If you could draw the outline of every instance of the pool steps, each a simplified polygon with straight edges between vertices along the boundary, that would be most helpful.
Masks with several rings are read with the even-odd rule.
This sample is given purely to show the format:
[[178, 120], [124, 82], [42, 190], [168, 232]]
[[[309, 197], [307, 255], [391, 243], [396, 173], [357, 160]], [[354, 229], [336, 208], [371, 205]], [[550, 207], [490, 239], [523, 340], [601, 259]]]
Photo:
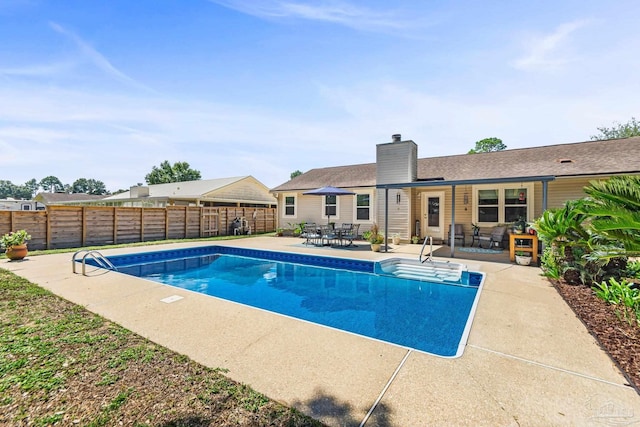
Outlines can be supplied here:
[[378, 262], [380, 271], [377, 273], [391, 275], [395, 277], [413, 280], [420, 280], [433, 282], [452, 283], [461, 283], [463, 273], [467, 270], [465, 265], [457, 263], [434, 261], [421, 262], [417, 260], [409, 259], [394, 258]]

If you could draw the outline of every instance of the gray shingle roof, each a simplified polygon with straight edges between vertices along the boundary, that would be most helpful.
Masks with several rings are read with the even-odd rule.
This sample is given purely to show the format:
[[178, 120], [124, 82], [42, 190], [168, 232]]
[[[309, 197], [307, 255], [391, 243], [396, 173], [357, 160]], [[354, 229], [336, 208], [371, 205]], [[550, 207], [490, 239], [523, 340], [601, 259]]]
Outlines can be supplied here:
[[[418, 159], [418, 179], [443, 178], [445, 181], [536, 176], [551, 176], [606, 175], [624, 173], [640, 173], [640, 136], [625, 139], [571, 143], [500, 151], [489, 153], [468, 154]], [[364, 164], [313, 169], [272, 189], [271, 191], [286, 191], [311, 189], [327, 185], [338, 187], [376, 186], [376, 163]]]

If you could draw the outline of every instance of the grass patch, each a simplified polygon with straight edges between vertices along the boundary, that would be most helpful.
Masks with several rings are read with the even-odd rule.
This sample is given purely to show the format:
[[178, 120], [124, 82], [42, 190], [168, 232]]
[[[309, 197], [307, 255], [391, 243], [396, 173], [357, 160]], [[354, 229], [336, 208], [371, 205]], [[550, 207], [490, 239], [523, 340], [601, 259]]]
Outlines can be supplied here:
[[245, 385], [237, 383], [224, 376], [224, 369], [210, 369], [196, 363], [185, 356], [172, 352], [55, 295], [6, 270], [0, 269], [0, 425], [69, 425], [102, 426], [118, 425], [153, 426], [228, 426], [251, 425], [290, 426], [321, 426], [319, 422], [269, 399]]

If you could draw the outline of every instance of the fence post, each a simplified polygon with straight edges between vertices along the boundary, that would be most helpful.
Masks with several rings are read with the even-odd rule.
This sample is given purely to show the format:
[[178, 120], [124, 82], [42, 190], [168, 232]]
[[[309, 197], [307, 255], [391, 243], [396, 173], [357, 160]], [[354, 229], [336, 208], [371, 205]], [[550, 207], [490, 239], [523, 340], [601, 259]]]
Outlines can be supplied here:
[[144, 209], [142, 206], [140, 209], [140, 241], [143, 242], [144, 240]]
[[86, 246], [86, 207], [83, 206], [81, 210], [81, 218], [82, 216], [81, 223], [81, 243], [82, 247]]

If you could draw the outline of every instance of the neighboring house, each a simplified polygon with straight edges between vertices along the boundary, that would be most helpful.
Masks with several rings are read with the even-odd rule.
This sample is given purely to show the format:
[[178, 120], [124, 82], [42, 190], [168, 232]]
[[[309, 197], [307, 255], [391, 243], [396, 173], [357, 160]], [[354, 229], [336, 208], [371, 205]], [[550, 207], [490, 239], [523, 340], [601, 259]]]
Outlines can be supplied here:
[[43, 192], [37, 194], [34, 200], [46, 206], [51, 205], [67, 204], [71, 203], [80, 204], [87, 202], [92, 202], [103, 199], [105, 195], [94, 195], [83, 193], [72, 193], [56, 192], [52, 193], [48, 192]]
[[9, 210], [16, 211], [20, 210], [24, 211], [37, 210], [45, 210], [45, 205], [35, 200], [18, 200], [11, 198], [6, 199], [0, 199], [0, 210]]
[[276, 201], [265, 185], [251, 176], [236, 177], [191, 181], [131, 187], [129, 191], [106, 197], [100, 200], [81, 204], [108, 206], [140, 207], [193, 206], [216, 207], [275, 207]]
[[[546, 208], [562, 206], [566, 200], [584, 197], [583, 189], [591, 180], [608, 178], [613, 175], [640, 174], [640, 137], [602, 141], [592, 141], [473, 154], [468, 154], [417, 159], [418, 146], [411, 140], [402, 141], [400, 135], [393, 135], [391, 143], [377, 144], [376, 163], [314, 169], [270, 190], [278, 200], [278, 224], [306, 222], [327, 222], [327, 210], [333, 223], [361, 223], [360, 232], [368, 229], [374, 221], [390, 236], [398, 233], [405, 242], [413, 235], [430, 236], [437, 240], [445, 239], [452, 223], [463, 224], [468, 241], [472, 233], [472, 223], [484, 227], [513, 223], [521, 218], [530, 221], [540, 216]], [[354, 191], [355, 196], [320, 196], [302, 195], [306, 191], [323, 186], [334, 186]]]

